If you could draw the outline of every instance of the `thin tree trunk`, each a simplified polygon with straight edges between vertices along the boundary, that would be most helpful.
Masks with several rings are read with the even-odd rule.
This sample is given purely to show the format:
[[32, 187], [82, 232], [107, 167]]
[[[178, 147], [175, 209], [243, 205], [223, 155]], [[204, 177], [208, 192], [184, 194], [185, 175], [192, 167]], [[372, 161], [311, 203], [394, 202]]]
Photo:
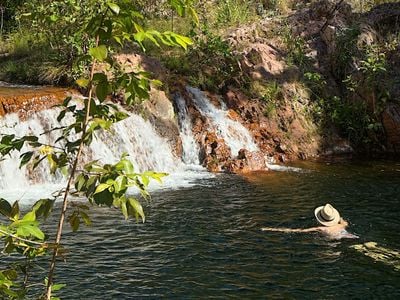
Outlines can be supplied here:
[[1, 14], [0, 29], [0, 34], [2, 37], [3, 33], [4, 15], [4, 9], [5, 11], [4, 7], [1, 6], [0, 8]]
[[[93, 91], [93, 87], [94, 86], [90, 85], [88, 100], [86, 108], [86, 112], [85, 119], [83, 124], [81, 140], [76, 157], [75, 158], [65, 191], [63, 199], [62, 208], [59, 220], [54, 247], [51, 263], [50, 263], [48, 279], [46, 290], [46, 299], [49, 300], [51, 299], [51, 289], [53, 282], [55, 266], [61, 239], [65, 217], [68, 203], [67, 199], [69, 195], [70, 190], [76, 171], [79, 160], [81, 156], [84, 144], [84, 140], [90, 115], [90, 108]], [[93, 78], [96, 62], [96, 61], [93, 61], [90, 74], [90, 81], [91, 83]], [[99, 36], [96, 39], [96, 46], [98, 46], [99, 40]]]

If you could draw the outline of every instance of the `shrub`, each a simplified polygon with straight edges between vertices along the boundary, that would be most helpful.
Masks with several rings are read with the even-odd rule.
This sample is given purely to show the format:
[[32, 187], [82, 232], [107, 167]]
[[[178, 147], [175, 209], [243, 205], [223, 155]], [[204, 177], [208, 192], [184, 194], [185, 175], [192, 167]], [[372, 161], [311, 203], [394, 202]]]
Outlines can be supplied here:
[[224, 0], [220, 1], [217, 7], [217, 23], [225, 25], [237, 25], [245, 23], [253, 19], [256, 14], [256, 5], [254, 1], [236, 0]]
[[303, 37], [293, 34], [289, 26], [284, 26], [284, 27], [281, 33], [282, 39], [286, 49], [286, 60], [289, 65], [295, 65], [300, 68], [304, 68], [308, 66], [310, 60], [306, 53], [306, 42]]

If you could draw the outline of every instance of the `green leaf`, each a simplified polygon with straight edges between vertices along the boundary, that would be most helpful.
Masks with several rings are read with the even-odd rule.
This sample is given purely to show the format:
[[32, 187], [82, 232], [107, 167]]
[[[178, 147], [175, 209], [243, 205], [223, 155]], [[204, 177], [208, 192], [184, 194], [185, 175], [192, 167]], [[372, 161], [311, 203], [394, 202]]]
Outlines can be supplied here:
[[84, 78], [80, 78], [76, 80], [76, 82], [78, 85], [79, 86], [84, 88], [88, 87], [88, 86], [90, 82], [88, 79]]
[[156, 87], [160, 87], [164, 85], [163, 84], [160, 80], [151, 80], [151, 84]]
[[2, 272], [8, 279], [12, 280], [16, 280], [18, 278], [18, 274], [16, 270], [12, 269], [7, 269], [9, 270], [6, 270]]
[[62, 110], [59, 114], [57, 118], [57, 121], [60, 122], [61, 122], [64, 117], [65, 117], [66, 111], [67, 110]]
[[94, 194], [97, 194], [102, 192], [110, 187], [110, 184], [104, 183], [102, 183], [97, 186], [95, 191]]
[[190, 15], [194, 21], [197, 27], [199, 24], [199, 18], [197, 13], [193, 7], [189, 7], [188, 10]]
[[36, 142], [38, 141], [38, 137], [36, 136], [24, 136], [23, 139], [28, 142]]
[[19, 204], [18, 201], [15, 201], [13, 205], [12, 204], [12, 209], [10, 215], [11, 218], [14, 219], [18, 219], [19, 217], [20, 212], [19, 208]]
[[129, 217], [127, 206], [126, 200], [127, 199], [123, 198], [120, 204], [122, 213], [124, 216], [126, 221]]
[[78, 215], [74, 212], [69, 219], [69, 222], [71, 227], [73, 231], [74, 232], [75, 232], [79, 229], [80, 223], [80, 219]]
[[3, 215], [7, 217], [11, 217], [12, 208], [9, 202], [2, 198], [0, 198], [0, 213]]
[[86, 226], [90, 226], [91, 224], [92, 223], [90, 218], [88, 214], [85, 212], [81, 210], [80, 209], [79, 213], [81, 217], [86, 225]]
[[162, 183], [162, 178], [169, 175], [167, 174], [169, 173], [162, 173], [151, 171], [147, 171], [142, 174], [149, 177], [150, 177], [155, 180], [159, 182], [160, 183]]
[[148, 177], [144, 175], [141, 176], [142, 182], [144, 185], [145, 186], [147, 187], [150, 181]]
[[127, 188], [127, 178], [124, 176], [119, 176], [115, 179], [114, 184], [114, 189], [115, 193], [125, 192]]
[[107, 4], [111, 11], [116, 14], [118, 15], [120, 11], [120, 7], [116, 4], [111, 2], [108, 2]]
[[77, 191], [81, 191], [85, 183], [86, 183], [86, 179], [84, 175], [83, 174], [79, 174], [75, 181], [75, 187]]
[[116, 36], [113, 36], [114, 39], [122, 48], [123, 44], [120, 37]]
[[98, 160], [93, 160], [95, 161], [92, 161], [88, 163], [84, 166], [84, 170], [88, 172], [94, 171], [92, 169], [97, 166]]
[[136, 199], [132, 198], [128, 198], [129, 203], [130, 205], [134, 210], [137, 214], [139, 214], [142, 219], [143, 223], [145, 222], [145, 216], [142, 205]]
[[15, 135], [13, 134], [9, 135], [4, 135], [1, 140], [1, 144], [9, 145], [15, 137]]
[[185, 6], [183, 2], [179, 0], [170, 0], [168, 1], [170, 5], [174, 9], [175, 9], [179, 16], [183, 16], [185, 12]]
[[29, 230], [27, 228], [30, 226], [21, 226], [17, 228], [16, 233], [18, 236], [23, 237], [28, 237], [30, 234]]
[[15, 140], [14, 143], [14, 148], [19, 151], [20, 151], [23, 146], [25, 141], [23, 140], [25, 139], [17, 139], [19, 140]]
[[107, 47], [104, 45], [100, 45], [100, 46], [92, 48], [89, 49], [89, 54], [95, 59], [101, 62], [105, 60], [107, 58], [108, 52]]
[[56, 155], [53, 154], [49, 154], [46, 156], [50, 166], [50, 170], [51, 174], [54, 174], [56, 171], [58, 166], [57, 163], [55, 159], [57, 159]]
[[45, 236], [43, 232], [41, 231], [36, 222], [31, 222], [23, 221], [15, 223], [18, 226], [16, 231], [18, 236], [25, 237], [33, 236], [40, 240], [44, 240]]
[[108, 94], [108, 90], [109, 86], [108, 82], [107, 82], [101, 81], [103, 82], [98, 83], [96, 87], [96, 95], [98, 99], [102, 102], [105, 100]]
[[150, 32], [146, 32], [145, 35], [145, 37], [152, 41], [156, 46], [160, 47], [160, 45], [154, 37], [152, 33]]
[[51, 286], [51, 291], [54, 292], [58, 291], [63, 288], [67, 286], [66, 284], [55, 284]]
[[6, 253], [12, 253], [14, 251], [15, 247], [14, 242], [13, 244], [13, 239], [10, 237], [8, 237], [5, 242], [5, 246], [3, 251]]
[[42, 216], [45, 218], [47, 218], [51, 212], [53, 208], [55, 200], [49, 199], [39, 199], [32, 207], [32, 211], [34, 211], [37, 219], [38, 218], [41, 216]]
[[35, 226], [28, 226], [26, 227], [30, 235], [31, 235], [35, 237], [40, 240], [44, 240], [45, 238], [45, 234], [41, 231], [39, 227]]
[[134, 33], [134, 38], [136, 42], [140, 45], [143, 50], [144, 50], [144, 47], [142, 43], [146, 36], [145, 32], [141, 31], [140, 31], [135, 34]]
[[101, 73], [95, 73], [93, 76], [93, 81], [98, 82], [96, 83], [103, 82], [108, 82], [108, 79], [106, 74], [99, 72]]
[[125, 172], [125, 174], [132, 174], [134, 173], [134, 169], [133, 165], [130, 161], [126, 159], [122, 159], [122, 160], [118, 162], [115, 166], [116, 170], [120, 171], [124, 170]]
[[31, 159], [34, 153], [35, 152], [30, 151], [28, 152], [26, 152], [20, 155], [20, 159], [21, 159], [19, 168], [21, 168], [28, 163]]
[[101, 192], [94, 195], [93, 194], [93, 199], [96, 204], [99, 205], [105, 205], [109, 207], [113, 204], [113, 194], [107, 189], [105, 189], [105, 190]]
[[56, 22], [58, 20], [58, 16], [56, 15], [51, 15], [49, 19], [50, 19], [51, 22]]
[[31, 211], [27, 213], [27, 215], [26, 213], [22, 219], [22, 221], [35, 221], [36, 219], [36, 215], [34, 211]]
[[183, 48], [186, 50], [187, 50], [187, 46], [192, 44], [192, 43], [191, 39], [180, 35], [174, 34], [173, 37], [177, 43], [178, 44]]

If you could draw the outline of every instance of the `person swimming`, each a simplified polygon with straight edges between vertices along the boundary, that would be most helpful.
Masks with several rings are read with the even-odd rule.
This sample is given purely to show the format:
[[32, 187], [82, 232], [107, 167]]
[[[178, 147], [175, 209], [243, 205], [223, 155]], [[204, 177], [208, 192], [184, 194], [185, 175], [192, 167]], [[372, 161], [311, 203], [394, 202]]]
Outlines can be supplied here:
[[311, 232], [319, 232], [333, 239], [350, 238], [358, 238], [358, 236], [350, 233], [346, 230], [347, 225], [348, 227], [348, 222], [343, 219], [338, 212], [330, 203], [320, 206], [315, 209], [314, 212], [315, 217], [319, 223], [324, 226], [313, 227], [302, 229], [286, 228], [282, 228], [264, 227], [260, 229], [263, 231], [290, 232], [300, 232], [304, 233]]

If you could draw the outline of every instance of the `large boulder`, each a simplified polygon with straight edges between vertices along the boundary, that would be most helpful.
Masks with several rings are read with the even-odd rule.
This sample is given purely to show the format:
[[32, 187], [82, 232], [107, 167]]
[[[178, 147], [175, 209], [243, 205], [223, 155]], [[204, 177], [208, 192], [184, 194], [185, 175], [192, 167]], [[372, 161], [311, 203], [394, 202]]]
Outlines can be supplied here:
[[227, 161], [224, 166], [224, 170], [230, 173], [243, 174], [252, 172], [257, 171], [262, 171], [267, 170], [267, 168], [264, 154], [260, 151], [256, 151], [252, 152], [245, 149], [241, 149], [238, 154], [238, 157]]
[[154, 126], [156, 130], [161, 136], [167, 140], [172, 147], [175, 155], [179, 158], [182, 154], [182, 142], [180, 138], [179, 131], [179, 126], [175, 114], [174, 108], [172, 103], [165, 93], [165, 92], [156, 89], [152, 89], [150, 93], [150, 99], [144, 103], [145, 115], [150, 121]]
[[202, 163], [209, 171], [214, 172], [221, 172], [224, 170], [224, 166], [227, 161], [231, 159], [231, 152], [229, 147], [228, 147], [223, 139], [218, 138], [215, 132], [207, 132], [204, 134], [204, 138], [201, 144], [202, 153], [203, 159]]
[[271, 45], [258, 43], [259, 44], [253, 44], [246, 49], [243, 54], [243, 58], [241, 61], [241, 66], [244, 71], [254, 80], [270, 79], [274, 79], [282, 75], [283, 72], [287, 70], [287, 66], [284, 61], [278, 49]]

